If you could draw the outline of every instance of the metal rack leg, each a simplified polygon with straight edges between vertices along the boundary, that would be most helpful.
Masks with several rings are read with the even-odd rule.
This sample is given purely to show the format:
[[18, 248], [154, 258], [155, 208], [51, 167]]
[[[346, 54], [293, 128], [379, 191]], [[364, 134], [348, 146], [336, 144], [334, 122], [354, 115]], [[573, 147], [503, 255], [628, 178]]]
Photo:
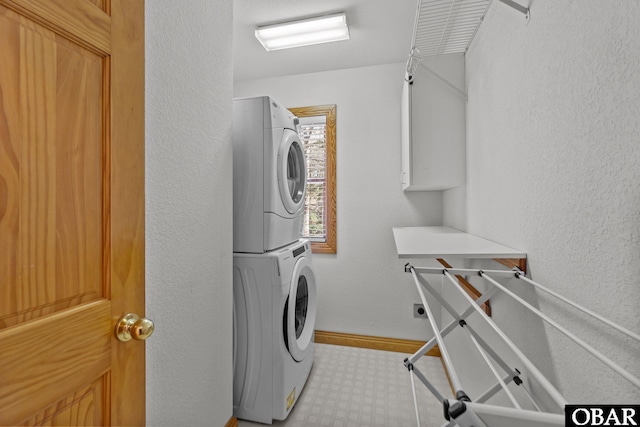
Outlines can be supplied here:
[[479, 306], [475, 305], [475, 303], [459, 285], [454, 277], [446, 271], [444, 271], [445, 276], [453, 283], [458, 291], [467, 301], [467, 303], [471, 304], [478, 313], [502, 340], [514, 353], [520, 360], [531, 374], [549, 394], [556, 403], [563, 411], [567, 401], [549, 381], [508, 337], [482, 310]]

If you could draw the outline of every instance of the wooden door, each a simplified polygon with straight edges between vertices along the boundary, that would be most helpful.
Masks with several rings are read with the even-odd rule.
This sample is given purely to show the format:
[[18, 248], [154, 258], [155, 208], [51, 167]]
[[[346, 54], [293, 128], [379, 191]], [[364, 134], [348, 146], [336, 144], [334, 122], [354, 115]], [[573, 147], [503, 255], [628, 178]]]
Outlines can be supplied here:
[[144, 0], [0, 0], [0, 425], [143, 425], [145, 416], [144, 343], [139, 341], [119, 342], [113, 336], [115, 322], [125, 312], [144, 313]]

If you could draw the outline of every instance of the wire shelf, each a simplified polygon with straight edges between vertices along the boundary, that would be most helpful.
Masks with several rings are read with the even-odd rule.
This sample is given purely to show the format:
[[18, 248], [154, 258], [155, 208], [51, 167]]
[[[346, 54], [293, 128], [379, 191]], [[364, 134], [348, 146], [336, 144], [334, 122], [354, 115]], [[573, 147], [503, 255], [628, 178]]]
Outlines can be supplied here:
[[483, 18], [492, 0], [418, 0], [411, 50], [412, 54], [421, 57], [425, 57], [456, 53], [464, 53], [472, 41]]

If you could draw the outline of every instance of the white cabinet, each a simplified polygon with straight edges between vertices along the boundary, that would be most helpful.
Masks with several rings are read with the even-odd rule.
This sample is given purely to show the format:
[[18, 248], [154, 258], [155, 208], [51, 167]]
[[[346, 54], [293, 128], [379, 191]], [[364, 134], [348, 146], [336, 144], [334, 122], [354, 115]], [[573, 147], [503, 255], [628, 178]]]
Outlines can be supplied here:
[[464, 71], [464, 55], [456, 54], [424, 59], [422, 63], [417, 66], [410, 83], [405, 79], [402, 96], [402, 173], [401, 178], [403, 191], [419, 191], [444, 190], [464, 185], [466, 164], [465, 159], [465, 118], [466, 102], [463, 90], [465, 86]]

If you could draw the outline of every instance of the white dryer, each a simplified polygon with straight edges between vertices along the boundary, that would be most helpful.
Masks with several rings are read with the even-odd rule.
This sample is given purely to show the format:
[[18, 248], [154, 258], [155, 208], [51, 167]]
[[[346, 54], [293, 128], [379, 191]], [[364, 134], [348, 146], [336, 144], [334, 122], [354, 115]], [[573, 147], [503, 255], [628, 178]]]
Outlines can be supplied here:
[[303, 219], [303, 208], [306, 189], [306, 170], [304, 150], [296, 129], [298, 119], [284, 107], [271, 98], [265, 97], [235, 99], [233, 103], [233, 162], [234, 194], [233, 200], [234, 236], [233, 251], [243, 253], [263, 253], [289, 244], [301, 238]]
[[234, 368], [233, 396], [234, 414], [237, 418], [269, 424], [274, 420], [285, 420], [301, 393], [309, 375], [313, 362], [313, 338], [316, 314], [316, 282], [311, 259], [311, 248], [308, 240], [302, 239], [282, 249], [262, 254], [234, 254], [233, 260], [234, 334]]

